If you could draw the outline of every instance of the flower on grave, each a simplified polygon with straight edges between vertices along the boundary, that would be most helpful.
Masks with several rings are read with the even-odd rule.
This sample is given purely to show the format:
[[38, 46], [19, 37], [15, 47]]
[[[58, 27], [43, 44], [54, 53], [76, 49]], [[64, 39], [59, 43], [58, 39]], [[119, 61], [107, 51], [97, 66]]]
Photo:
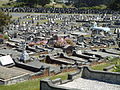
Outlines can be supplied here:
[[3, 38], [3, 36], [4, 35], [0, 34], [0, 38]]
[[44, 40], [42, 41], [36, 42], [36, 45], [46, 45], [48, 41]]
[[27, 45], [32, 46], [36, 45], [36, 43], [32, 42]]

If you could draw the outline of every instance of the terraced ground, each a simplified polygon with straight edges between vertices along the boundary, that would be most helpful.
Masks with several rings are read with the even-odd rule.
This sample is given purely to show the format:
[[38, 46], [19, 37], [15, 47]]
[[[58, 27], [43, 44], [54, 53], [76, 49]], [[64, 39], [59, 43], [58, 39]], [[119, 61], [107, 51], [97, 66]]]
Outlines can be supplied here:
[[[36, 79], [23, 82], [11, 85], [3, 86], [5, 85], [0, 85], [0, 90], [40, 90], [40, 80], [45, 78], [49, 78], [53, 80], [53, 79], [60, 78], [63, 80], [66, 80], [68, 75], [68, 73], [71, 73], [69, 72], [64, 72], [66, 73], [62, 73], [54, 76], [48, 77], [44, 77]], [[70, 72], [74, 72], [76, 71], [72, 71]]]

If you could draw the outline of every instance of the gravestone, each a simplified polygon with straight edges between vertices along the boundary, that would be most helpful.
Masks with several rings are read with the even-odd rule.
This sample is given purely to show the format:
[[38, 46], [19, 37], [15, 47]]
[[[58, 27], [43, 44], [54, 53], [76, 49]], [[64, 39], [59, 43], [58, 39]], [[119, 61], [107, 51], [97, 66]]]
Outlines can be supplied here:
[[78, 42], [84, 42], [84, 36], [82, 35], [80, 36], [78, 36], [77, 39]]
[[22, 42], [22, 53], [20, 57], [20, 61], [25, 62], [26, 62], [30, 59], [29, 55], [26, 50], [26, 43], [24, 42]]

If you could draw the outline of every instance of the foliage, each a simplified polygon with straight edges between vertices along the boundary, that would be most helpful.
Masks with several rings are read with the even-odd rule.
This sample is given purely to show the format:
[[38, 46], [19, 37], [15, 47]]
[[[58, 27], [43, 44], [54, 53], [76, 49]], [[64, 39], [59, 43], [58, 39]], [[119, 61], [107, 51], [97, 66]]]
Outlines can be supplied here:
[[25, 7], [25, 3], [23, 2], [10, 2], [12, 3], [7, 3], [2, 6], [6, 7]]
[[9, 39], [9, 36], [5, 34], [3, 37], [5, 39]]
[[3, 32], [4, 28], [5, 27], [11, 23], [12, 23], [11, 18], [12, 18], [9, 14], [3, 13], [5, 12], [0, 11], [0, 32]]
[[27, 6], [34, 7], [36, 5], [40, 5], [45, 6], [45, 5], [50, 3], [50, 0], [19, 0], [19, 2], [23, 2], [26, 3]]
[[114, 0], [114, 2], [109, 5], [108, 8], [112, 9], [113, 10], [120, 10], [120, 0]]
[[40, 5], [45, 6], [45, 5], [50, 3], [50, 0], [40, 0], [38, 1]]
[[118, 66], [115, 66], [113, 71], [116, 72], [120, 72], [120, 65], [116, 65]]
[[120, 61], [117, 61], [116, 63], [113, 71], [116, 72], [120, 72]]

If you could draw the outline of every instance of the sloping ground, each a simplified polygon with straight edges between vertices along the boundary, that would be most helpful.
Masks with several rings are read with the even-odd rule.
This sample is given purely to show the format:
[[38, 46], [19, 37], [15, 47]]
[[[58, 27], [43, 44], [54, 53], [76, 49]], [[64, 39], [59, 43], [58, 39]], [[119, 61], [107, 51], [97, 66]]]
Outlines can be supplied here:
[[60, 85], [58, 86], [62, 86], [72, 88], [86, 90], [120, 90], [120, 85], [107, 83], [94, 80], [85, 79], [81, 78], [77, 78], [79, 79], [76, 79], [73, 81], [66, 84]]

